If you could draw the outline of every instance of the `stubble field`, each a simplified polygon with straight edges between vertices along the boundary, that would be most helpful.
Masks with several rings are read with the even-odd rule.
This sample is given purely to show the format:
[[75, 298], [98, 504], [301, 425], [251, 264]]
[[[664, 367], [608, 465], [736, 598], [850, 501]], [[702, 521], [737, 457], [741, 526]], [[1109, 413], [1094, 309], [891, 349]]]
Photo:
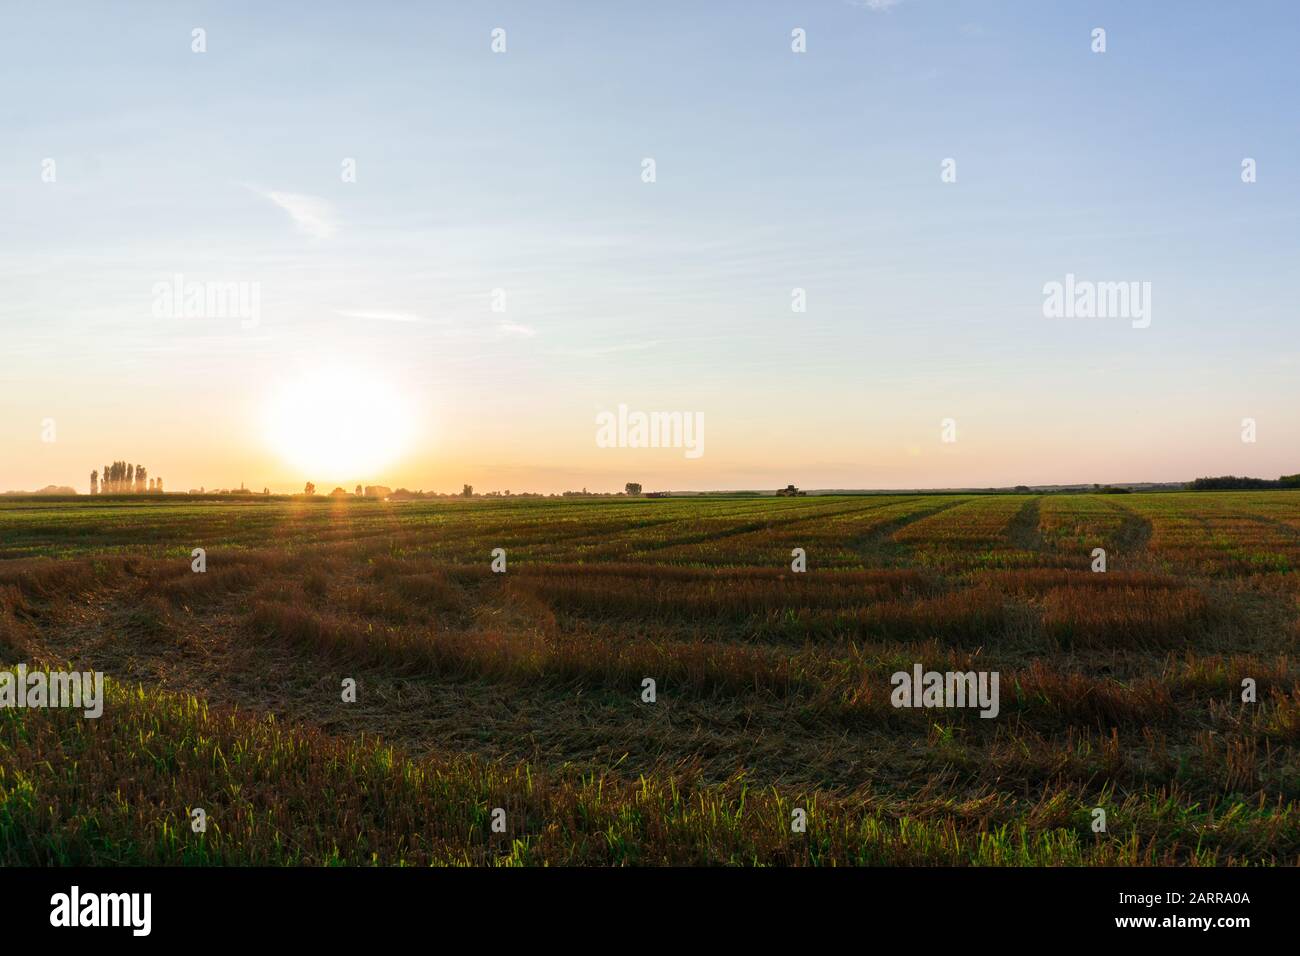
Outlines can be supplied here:
[[[0, 501], [0, 664], [106, 672], [110, 695], [98, 720], [67, 710], [0, 709], [0, 864], [482, 864], [1067, 865], [1300, 863], [1300, 492], [1193, 494], [832, 496], [799, 498], [197, 501], [98, 498]], [[1000, 710], [895, 708], [890, 676], [919, 664], [929, 671], [997, 671]], [[807, 572], [791, 572], [794, 548], [806, 552]], [[192, 571], [193, 548], [206, 550], [206, 572]], [[1106, 549], [1107, 571], [1092, 571], [1094, 548]], [[194, 807], [206, 812], [206, 833], [190, 827]], [[506, 573], [490, 568], [496, 548], [505, 549]], [[341, 699], [347, 678], [357, 681], [356, 702]], [[1254, 681], [1256, 700], [1242, 701], [1243, 680]], [[642, 699], [645, 678], [655, 681], [655, 702]]]

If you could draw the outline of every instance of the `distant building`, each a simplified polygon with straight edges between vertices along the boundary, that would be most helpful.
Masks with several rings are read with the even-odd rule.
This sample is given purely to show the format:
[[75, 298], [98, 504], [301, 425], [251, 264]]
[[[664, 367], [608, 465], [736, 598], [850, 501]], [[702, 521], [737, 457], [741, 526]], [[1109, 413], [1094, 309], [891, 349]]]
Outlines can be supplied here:
[[665, 498], [669, 497], [669, 492], [663, 491], [657, 492], [649, 492], [645, 494], [645, 498]]
[[385, 486], [374, 485], [364, 487], [364, 497], [368, 498], [387, 499], [393, 494], [392, 488]]
[[798, 490], [793, 484], [789, 484], [786, 488], [776, 490], [776, 496], [805, 496], [806, 492]]

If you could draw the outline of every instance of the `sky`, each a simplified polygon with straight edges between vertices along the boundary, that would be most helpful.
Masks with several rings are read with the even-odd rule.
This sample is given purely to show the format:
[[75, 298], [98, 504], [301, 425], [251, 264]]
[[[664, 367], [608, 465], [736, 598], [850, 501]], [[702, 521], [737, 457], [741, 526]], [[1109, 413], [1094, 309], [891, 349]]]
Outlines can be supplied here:
[[[0, 490], [66, 485], [88, 492], [90, 471], [116, 459], [142, 463], [171, 490], [381, 484], [429, 490], [619, 490], [631, 480], [649, 489], [910, 488], [1187, 480], [1200, 475], [1300, 473], [1300, 267], [1300, 8], [1289, 2], [1070, 3], [913, 0], [611, 4], [545, 2], [261, 4], [257, 3], [10, 4], [0, 38]], [[701, 449], [604, 446], [596, 420], [623, 405], [633, 412], [680, 412], [704, 423]], [[1147, 317], [1045, 314], [1045, 286], [1067, 279], [1149, 289]], [[163, 292], [177, 282], [200, 290], [203, 307], [188, 314]], [[246, 308], [206, 298], [234, 282]]]

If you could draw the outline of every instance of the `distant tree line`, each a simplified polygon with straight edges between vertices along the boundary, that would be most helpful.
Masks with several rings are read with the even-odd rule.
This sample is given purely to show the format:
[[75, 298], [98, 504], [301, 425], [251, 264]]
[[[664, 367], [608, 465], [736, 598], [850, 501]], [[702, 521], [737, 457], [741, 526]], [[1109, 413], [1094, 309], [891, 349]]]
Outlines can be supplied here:
[[[606, 492], [590, 491], [584, 487], [579, 491], [571, 490], [560, 493], [513, 492], [509, 489], [484, 492], [476, 492], [473, 485], [465, 483], [459, 493], [448, 493], [408, 489], [401, 486], [394, 490], [381, 485], [369, 486], [356, 485], [353, 497], [376, 498], [391, 500], [412, 500], [454, 498], [542, 498], [573, 497], [638, 497], [643, 495], [643, 487], [640, 483], [627, 482], [622, 492]], [[313, 482], [307, 481], [302, 494], [307, 497], [316, 497], [317, 489]], [[349, 493], [341, 486], [335, 488], [328, 497], [348, 497]], [[666, 493], [652, 493], [646, 497], [665, 497]]]
[[[402, 487], [389, 491], [387, 488], [382, 496], [392, 500], [410, 500], [456, 498], [548, 498], [571, 497], [619, 497], [640, 495], [641, 491], [605, 492], [590, 491], [584, 488], [580, 491], [566, 491], [561, 493], [513, 492], [509, 489], [502, 491], [475, 492], [472, 485], [466, 484], [459, 493], [448, 493], [418, 490], [412, 490]], [[314, 494], [315, 486], [311, 485], [306, 494]], [[641, 488], [634, 484], [630, 487]]]
[[30, 492], [18, 490], [8, 490], [0, 493], [0, 496], [74, 496], [79, 493], [74, 488], [67, 486], [62, 486], [48, 485], [43, 488]]
[[116, 461], [109, 465], [105, 465], [102, 472], [95, 470], [90, 475], [90, 494], [162, 493], [163, 489], [162, 478], [149, 478], [145, 466], [128, 463], [124, 461]]
[[1188, 485], [1189, 490], [1199, 491], [1210, 490], [1240, 490], [1286, 488], [1300, 488], [1300, 474], [1281, 476], [1275, 480], [1230, 475], [1226, 476], [1197, 478]]

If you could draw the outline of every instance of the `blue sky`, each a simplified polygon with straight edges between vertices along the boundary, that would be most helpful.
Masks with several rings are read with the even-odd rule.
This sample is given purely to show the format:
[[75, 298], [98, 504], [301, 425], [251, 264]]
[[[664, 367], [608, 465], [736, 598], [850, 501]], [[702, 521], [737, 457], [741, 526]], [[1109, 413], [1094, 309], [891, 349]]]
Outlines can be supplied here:
[[[0, 377], [0, 487], [82, 484], [97, 461], [131, 456], [173, 475], [172, 488], [249, 482], [289, 490], [304, 477], [257, 438], [262, 409], [282, 380], [342, 361], [399, 388], [417, 422], [403, 455], [354, 479], [443, 489], [620, 487], [625, 479], [662, 487], [906, 487], [1176, 479], [1233, 471], [1267, 476], [1299, 471], [1297, 273], [1300, 112], [1296, 100], [1300, 15], [1291, 3], [973, 3], [906, 0], [884, 7], [838, 3], [398, 4], [43, 4], [8, 12], [0, 39], [3, 223], [0, 227], [0, 326], [8, 351]], [[708, 422], [709, 451], [691, 462], [669, 449], [596, 449], [593, 416], [618, 405], [702, 412]], [[178, 272], [188, 279], [260, 283], [262, 318], [255, 329], [220, 318], [160, 321], [149, 312], [153, 284]], [[1152, 322], [1044, 319], [1042, 286], [1065, 276], [1152, 283]], [[940, 419], [957, 421], [959, 441], [940, 443]], [[1258, 182], [1241, 183], [1242, 158], [1257, 160]], [[1242, 418], [1258, 421], [1258, 442], [1240, 441]], [[791, 52], [791, 29], [807, 30], [807, 53]], [[792, 288], [806, 289], [808, 311], [791, 313]], [[191, 52], [193, 28], [206, 29], [207, 53]], [[655, 158], [657, 182], [641, 182], [642, 158]], [[1106, 29], [1106, 53], [1090, 50], [1092, 28]], [[58, 422], [58, 441], [39, 441], [45, 418]], [[495, 27], [506, 29], [507, 53], [489, 49]], [[956, 160], [957, 182], [940, 182], [940, 163]], [[494, 288], [507, 291], [504, 314], [488, 307]], [[340, 180], [343, 159], [356, 159], [356, 182]], [[41, 181], [43, 159], [56, 160], [57, 182]]]

